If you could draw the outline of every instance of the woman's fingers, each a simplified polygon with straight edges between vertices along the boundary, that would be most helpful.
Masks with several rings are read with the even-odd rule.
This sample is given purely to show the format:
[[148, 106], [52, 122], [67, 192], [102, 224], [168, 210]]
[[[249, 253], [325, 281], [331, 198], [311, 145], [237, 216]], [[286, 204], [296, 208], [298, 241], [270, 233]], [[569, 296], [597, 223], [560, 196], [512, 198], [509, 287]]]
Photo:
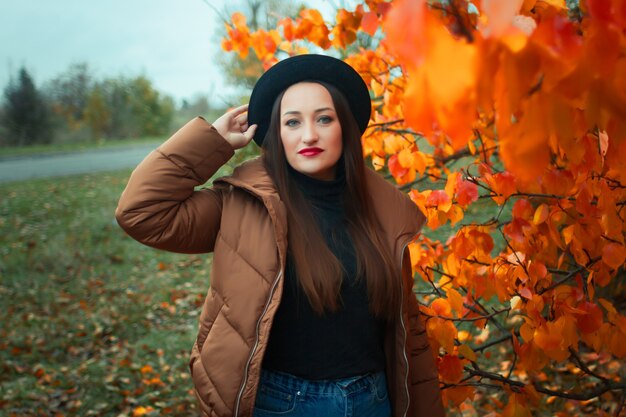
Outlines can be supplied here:
[[253, 137], [257, 127], [257, 125], [255, 124], [251, 126], [244, 131], [244, 136], [248, 141], [249, 142]]
[[[248, 108], [248, 104], [244, 104], [244, 105], [237, 107], [233, 109], [229, 112], [234, 119], [235, 119], [239, 118], [242, 114], [246, 112]], [[247, 119], [247, 115], [243, 115], [246, 117]]]
[[[238, 130], [242, 132], [246, 130], [247, 130], [248, 121], [247, 120], [247, 113], [240, 113], [235, 116], [234, 115], [233, 122], [234, 120], [236, 130]], [[247, 104], [245, 107], [247, 108]]]

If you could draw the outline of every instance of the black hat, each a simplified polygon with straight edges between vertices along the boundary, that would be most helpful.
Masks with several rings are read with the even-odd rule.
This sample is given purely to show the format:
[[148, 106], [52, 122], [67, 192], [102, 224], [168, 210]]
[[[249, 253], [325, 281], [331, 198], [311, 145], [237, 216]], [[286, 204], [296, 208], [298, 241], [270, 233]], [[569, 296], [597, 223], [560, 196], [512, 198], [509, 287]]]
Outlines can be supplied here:
[[290, 57], [277, 63], [262, 75], [256, 83], [250, 98], [248, 110], [248, 125], [258, 124], [253, 140], [259, 145], [262, 144], [269, 126], [272, 107], [278, 95], [293, 84], [304, 81], [322, 81], [330, 84], [339, 89], [346, 98], [361, 132], [365, 131], [369, 122], [371, 111], [371, 104], [368, 89], [364, 81], [354, 69], [343, 61], [329, 56], [313, 54], [307, 54]]

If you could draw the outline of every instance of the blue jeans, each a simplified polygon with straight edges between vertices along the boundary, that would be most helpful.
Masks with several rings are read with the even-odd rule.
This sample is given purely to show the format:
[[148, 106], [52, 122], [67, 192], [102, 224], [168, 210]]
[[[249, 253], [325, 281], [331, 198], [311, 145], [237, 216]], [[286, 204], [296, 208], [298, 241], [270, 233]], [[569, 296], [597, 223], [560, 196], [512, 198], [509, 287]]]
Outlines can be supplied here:
[[337, 380], [314, 381], [303, 379], [284, 373], [262, 370], [255, 405], [253, 416], [258, 417], [282, 416], [289, 417], [391, 417], [391, 411], [384, 372], [377, 373]]

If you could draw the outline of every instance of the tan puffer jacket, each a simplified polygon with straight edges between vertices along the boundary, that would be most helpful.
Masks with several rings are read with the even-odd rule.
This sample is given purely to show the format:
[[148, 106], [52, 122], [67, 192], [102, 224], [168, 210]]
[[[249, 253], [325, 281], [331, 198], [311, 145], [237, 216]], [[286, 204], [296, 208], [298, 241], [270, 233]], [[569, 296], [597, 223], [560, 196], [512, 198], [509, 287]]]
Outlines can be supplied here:
[[[182, 253], [214, 252], [210, 286], [200, 318], [199, 333], [191, 352], [190, 368], [203, 415], [213, 417], [252, 416], [261, 365], [273, 318], [281, 299], [283, 270], [287, 251], [287, 224], [285, 208], [260, 160], [255, 159], [239, 166], [231, 176], [218, 179], [211, 188], [195, 190], [196, 186], [203, 184], [234, 154], [232, 147], [203, 118], [195, 118], [142, 161], [133, 172], [119, 202], [116, 215], [119, 224], [133, 238], [152, 247]], [[398, 277], [404, 280], [403, 302], [395, 325], [389, 326], [386, 338], [387, 374], [393, 416], [435, 417], [444, 415], [440, 396], [437, 371], [412, 290], [413, 281], [406, 247], [424, 224], [424, 216], [408, 198], [374, 172], [367, 169], [367, 185], [375, 203], [375, 210], [386, 232], [387, 242], [398, 262]]]

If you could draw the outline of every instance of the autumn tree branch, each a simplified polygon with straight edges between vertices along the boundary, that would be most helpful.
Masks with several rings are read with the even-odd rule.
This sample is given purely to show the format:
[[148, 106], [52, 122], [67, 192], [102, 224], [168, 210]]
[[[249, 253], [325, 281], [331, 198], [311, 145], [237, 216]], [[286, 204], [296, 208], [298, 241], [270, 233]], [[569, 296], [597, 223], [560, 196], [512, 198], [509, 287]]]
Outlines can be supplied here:
[[[626, 383], [622, 382], [618, 383], [607, 381], [587, 391], [578, 393], [572, 392], [567, 392], [554, 390], [543, 387], [539, 382], [533, 382], [532, 384], [535, 390], [548, 395], [572, 400], [585, 401], [598, 397], [606, 392], [620, 390], [626, 390]], [[473, 368], [465, 367], [465, 370], [471, 375], [480, 378], [485, 378], [503, 383], [509, 386], [515, 392], [520, 392], [528, 384], [505, 377], [499, 374], [482, 370], [475, 364]]]
[[496, 339], [494, 339], [482, 345], [476, 346], [470, 346], [473, 351], [478, 352], [485, 350], [491, 347], [507, 341], [512, 338], [511, 334], [506, 334]]

